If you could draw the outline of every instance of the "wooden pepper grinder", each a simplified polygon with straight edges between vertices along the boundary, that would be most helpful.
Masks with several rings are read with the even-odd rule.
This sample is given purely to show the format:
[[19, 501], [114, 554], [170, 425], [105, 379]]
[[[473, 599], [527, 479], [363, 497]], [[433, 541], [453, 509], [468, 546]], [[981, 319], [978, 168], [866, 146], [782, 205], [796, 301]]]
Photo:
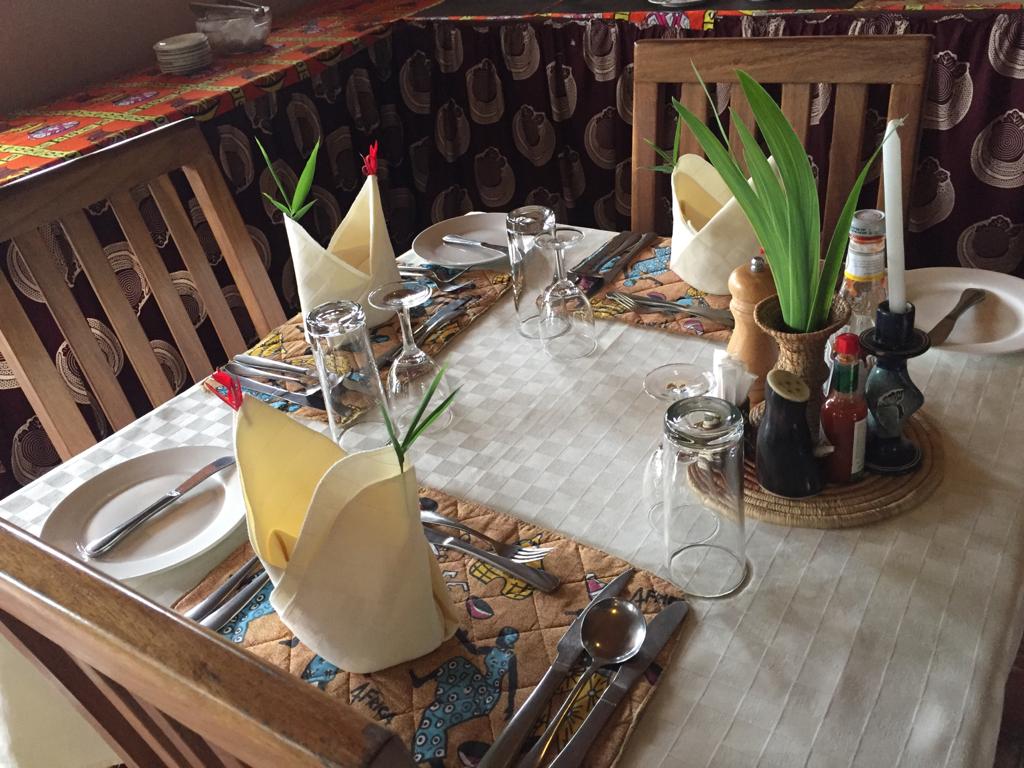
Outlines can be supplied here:
[[764, 258], [762, 249], [759, 255], [752, 258], [749, 265], [742, 265], [734, 270], [729, 277], [728, 286], [731, 296], [730, 309], [736, 323], [727, 347], [728, 353], [741, 360], [757, 379], [749, 390], [749, 401], [751, 407], [763, 401], [766, 376], [776, 363], [778, 352], [777, 344], [753, 321], [753, 311], [758, 302], [777, 293], [770, 269]]

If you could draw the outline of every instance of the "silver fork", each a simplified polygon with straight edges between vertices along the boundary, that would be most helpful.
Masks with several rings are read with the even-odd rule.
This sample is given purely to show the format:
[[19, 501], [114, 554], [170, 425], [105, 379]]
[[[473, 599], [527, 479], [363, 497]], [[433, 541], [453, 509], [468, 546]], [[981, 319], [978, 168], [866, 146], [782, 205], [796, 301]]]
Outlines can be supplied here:
[[420, 497], [420, 517], [422, 523], [449, 527], [466, 533], [487, 543], [496, 554], [518, 563], [528, 563], [542, 559], [554, 549], [549, 547], [525, 546], [500, 542], [473, 528], [436, 512], [436, 502], [426, 497]]
[[734, 320], [730, 311], [726, 309], [708, 309], [693, 307], [685, 307], [672, 302], [655, 299], [648, 297], [639, 297], [620, 292], [610, 292], [607, 297], [628, 310], [633, 311], [644, 308], [662, 312], [678, 312], [704, 318], [730, 327], [734, 327]]

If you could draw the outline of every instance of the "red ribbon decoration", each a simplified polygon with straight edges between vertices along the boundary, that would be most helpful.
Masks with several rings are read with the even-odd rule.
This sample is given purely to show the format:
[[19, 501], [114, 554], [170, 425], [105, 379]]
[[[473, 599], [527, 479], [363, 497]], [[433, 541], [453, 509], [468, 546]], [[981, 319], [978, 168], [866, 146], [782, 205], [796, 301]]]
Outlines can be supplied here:
[[242, 404], [243, 393], [238, 379], [223, 370], [217, 370], [212, 375], [213, 380], [226, 389], [226, 393], [221, 392], [219, 388], [210, 385], [209, 381], [205, 383], [206, 388], [212, 392], [231, 407], [233, 410], [238, 411]]
[[362, 172], [364, 176], [376, 175], [378, 166], [377, 156], [378, 152], [378, 142], [375, 141], [369, 148], [368, 154], [363, 156], [363, 163]]

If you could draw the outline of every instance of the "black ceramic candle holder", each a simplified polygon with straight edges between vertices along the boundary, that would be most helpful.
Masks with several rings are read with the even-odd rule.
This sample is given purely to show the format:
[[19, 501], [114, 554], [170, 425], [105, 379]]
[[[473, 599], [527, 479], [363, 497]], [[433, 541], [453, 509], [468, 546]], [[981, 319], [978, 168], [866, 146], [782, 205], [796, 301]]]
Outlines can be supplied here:
[[865, 330], [860, 336], [861, 344], [868, 354], [876, 356], [876, 364], [866, 379], [865, 394], [869, 411], [865, 465], [871, 471], [888, 474], [900, 474], [911, 471], [918, 466], [922, 458], [921, 449], [902, 434], [905, 423], [924, 403], [924, 396], [909, 378], [906, 360], [921, 355], [930, 348], [930, 340], [927, 333], [914, 327], [915, 309], [908, 301], [906, 313], [893, 313], [886, 300], [877, 307], [875, 327]]

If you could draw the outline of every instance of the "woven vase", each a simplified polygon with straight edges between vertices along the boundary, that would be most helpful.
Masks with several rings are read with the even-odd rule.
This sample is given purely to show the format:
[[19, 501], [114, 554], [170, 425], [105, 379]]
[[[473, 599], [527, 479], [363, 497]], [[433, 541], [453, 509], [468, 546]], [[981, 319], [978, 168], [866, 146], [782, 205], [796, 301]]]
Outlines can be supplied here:
[[775, 341], [780, 350], [776, 367], [793, 373], [803, 379], [810, 389], [811, 395], [807, 405], [807, 419], [812, 439], [817, 440], [819, 434], [820, 412], [823, 398], [822, 389], [828, 374], [828, 367], [825, 361], [825, 349], [828, 339], [849, 321], [850, 308], [846, 301], [837, 296], [833, 302], [826, 327], [815, 332], [799, 333], [790, 331], [784, 321], [778, 296], [771, 296], [758, 303], [754, 311], [754, 318], [757, 325]]

